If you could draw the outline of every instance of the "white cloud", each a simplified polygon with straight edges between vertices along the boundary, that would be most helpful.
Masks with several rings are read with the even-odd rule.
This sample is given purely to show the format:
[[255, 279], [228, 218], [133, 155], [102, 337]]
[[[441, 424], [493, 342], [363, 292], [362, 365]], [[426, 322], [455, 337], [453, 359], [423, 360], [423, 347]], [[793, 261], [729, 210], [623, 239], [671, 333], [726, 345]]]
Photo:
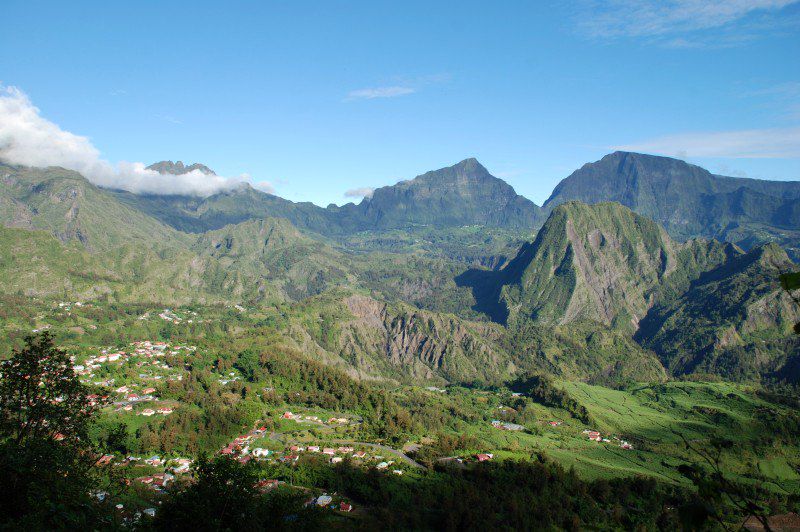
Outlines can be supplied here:
[[800, 127], [784, 128], [759, 129], [713, 132], [696, 132], [671, 135], [635, 143], [613, 147], [618, 150], [651, 153], [683, 158], [706, 157], [751, 158], [800, 158]]
[[[592, 37], [608, 38], [625, 37], [651, 37], [719, 28], [738, 21], [751, 14], [774, 12], [799, 0], [613, 0], [609, 2], [588, 1], [584, 3], [585, 8], [580, 15], [579, 28]], [[695, 47], [699, 41], [684, 39], [670, 41], [673, 47]]]
[[373, 194], [375, 189], [371, 187], [360, 187], [358, 188], [350, 189], [345, 192], [343, 196], [350, 198], [371, 198]]
[[101, 158], [99, 152], [88, 138], [63, 130], [57, 125], [43, 117], [27, 96], [16, 87], [0, 87], [0, 159], [11, 164], [39, 167], [58, 166], [79, 172], [95, 185], [125, 190], [137, 193], [164, 194], [187, 194], [205, 197], [220, 191], [233, 188], [246, 179], [242, 176], [231, 178], [206, 174], [198, 170], [182, 175], [163, 174], [146, 168], [143, 163], [120, 162], [116, 166]]
[[368, 88], [351, 91], [346, 98], [347, 101], [382, 98], [392, 98], [415, 93], [417, 89], [406, 86], [388, 86], [386, 87], [382, 87]]
[[174, 124], [178, 125], [182, 125], [183, 124], [182, 120], [176, 118], [170, 115], [155, 115], [155, 117], [161, 120]]
[[418, 92], [427, 86], [447, 83], [452, 80], [452, 74], [443, 72], [434, 74], [413, 77], [397, 76], [382, 86], [354, 90], [348, 93], [343, 101], [368, 100], [382, 98], [393, 98], [412, 94]]
[[267, 181], [259, 181], [252, 184], [253, 188], [254, 188], [273, 195], [277, 192], [273, 184]]

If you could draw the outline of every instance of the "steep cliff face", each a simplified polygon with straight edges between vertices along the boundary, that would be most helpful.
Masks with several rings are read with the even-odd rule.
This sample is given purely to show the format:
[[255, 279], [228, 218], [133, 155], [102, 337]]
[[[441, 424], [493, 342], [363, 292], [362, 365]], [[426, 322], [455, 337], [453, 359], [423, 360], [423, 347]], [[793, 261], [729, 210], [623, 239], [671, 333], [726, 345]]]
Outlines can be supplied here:
[[573, 202], [557, 207], [533, 242], [525, 246], [503, 271], [500, 299], [507, 307], [510, 321], [531, 320], [540, 324], [562, 324], [584, 320], [635, 329], [652, 304], [654, 296], [663, 282], [677, 268], [680, 246], [675, 244], [658, 225], [617, 204], [604, 203], [593, 206]]
[[664, 368], [653, 354], [642, 349], [630, 339], [614, 331], [585, 328], [569, 329], [522, 328], [513, 331], [494, 323], [466, 321], [447, 314], [424, 311], [404, 305], [389, 305], [361, 295], [352, 295], [341, 301], [350, 317], [339, 321], [337, 341], [327, 347], [365, 375], [380, 376], [404, 375], [406, 379], [417, 381], [495, 384], [509, 381], [532, 372], [546, 372], [566, 378], [595, 382], [616, 383], [627, 380], [654, 381], [665, 377]]
[[351, 296], [344, 301], [354, 318], [344, 324], [340, 344], [344, 358], [364, 364], [364, 352], [381, 353], [383, 360], [373, 364], [377, 370], [384, 361], [416, 378], [490, 382], [515, 371], [507, 354], [495, 345], [503, 333], [502, 329], [492, 324], [465, 322], [453, 316], [437, 314], [403, 306], [391, 309], [385, 304], [363, 296]]
[[608, 201], [618, 202], [662, 225], [672, 237], [681, 240], [698, 237], [724, 239], [741, 245], [747, 249], [764, 242], [777, 241], [794, 248], [800, 241], [796, 232], [800, 219], [800, 182], [762, 180], [717, 176], [700, 167], [672, 158], [625, 152], [614, 152], [593, 163], [588, 163], [560, 182], [543, 206], [544, 212], [550, 212], [559, 205], [569, 201], [580, 201], [591, 204]]

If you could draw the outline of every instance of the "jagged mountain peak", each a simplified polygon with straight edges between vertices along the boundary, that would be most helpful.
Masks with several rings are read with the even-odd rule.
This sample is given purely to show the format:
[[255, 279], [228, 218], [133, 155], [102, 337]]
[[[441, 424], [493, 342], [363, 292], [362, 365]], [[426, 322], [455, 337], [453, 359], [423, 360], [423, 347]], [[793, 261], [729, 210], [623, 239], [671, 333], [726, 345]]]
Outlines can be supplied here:
[[528, 317], [543, 323], [560, 324], [578, 320], [594, 320], [608, 325], [629, 323], [635, 326], [648, 309], [653, 292], [666, 276], [675, 269], [677, 248], [663, 229], [653, 222], [616, 203], [585, 204], [580, 202], [566, 202], [553, 211], [533, 242], [525, 245], [504, 271], [501, 297], [512, 317]]
[[449, 167], [457, 171], [467, 174], [477, 176], [491, 176], [488, 170], [474, 157], [469, 157]]
[[170, 160], [166, 160], [151, 164], [147, 169], [156, 171], [163, 174], [182, 175], [197, 170], [208, 175], [216, 175], [215, 172], [203, 164], [199, 163], [193, 163], [189, 165], [186, 165], [181, 161], [174, 162]]
[[521, 228], [533, 228], [538, 221], [539, 207], [529, 200], [521, 196], [506, 182], [491, 175], [486, 168], [472, 157], [451, 166], [427, 172], [412, 179], [375, 190], [371, 199], [362, 202], [359, 207], [368, 227], [393, 228], [415, 226], [453, 227], [471, 225], [480, 225]]
[[513, 188], [502, 180], [491, 175], [487, 169], [475, 158], [467, 158], [451, 166], [427, 172], [418, 176], [413, 179], [400, 182], [394, 186], [407, 187], [419, 186], [425, 184], [433, 184], [445, 182], [456, 182], [460, 181], [465, 185], [477, 182], [486, 181], [493, 181], [504, 185], [513, 191]]

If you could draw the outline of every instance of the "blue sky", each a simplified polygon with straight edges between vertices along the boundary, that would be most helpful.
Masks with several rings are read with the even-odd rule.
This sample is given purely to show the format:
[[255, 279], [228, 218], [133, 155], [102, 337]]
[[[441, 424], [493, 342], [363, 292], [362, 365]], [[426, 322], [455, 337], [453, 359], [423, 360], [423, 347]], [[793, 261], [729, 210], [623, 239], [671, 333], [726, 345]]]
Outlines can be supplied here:
[[619, 147], [679, 156], [719, 173], [771, 179], [800, 179], [800, 3], [789, 0], [707, 1], [694, 0], [579, 2], [352, 2], [192, 2], [115, 2], [46, 2], [4, 1], [4, 28], [0, 36], [0, 82], [23, 92], [45, 119], [74, 134], [88, 137], [103, 159], [114, 162], [170, 159], [205, 163], [226, 177], [247, 173], [254, 181], [268, 181], [279, 196], [321, 204], [344, 203], [347, 190], [387, 185], [473, 156], [523, 194], [541, 205], [557, 182], [575, 169]]

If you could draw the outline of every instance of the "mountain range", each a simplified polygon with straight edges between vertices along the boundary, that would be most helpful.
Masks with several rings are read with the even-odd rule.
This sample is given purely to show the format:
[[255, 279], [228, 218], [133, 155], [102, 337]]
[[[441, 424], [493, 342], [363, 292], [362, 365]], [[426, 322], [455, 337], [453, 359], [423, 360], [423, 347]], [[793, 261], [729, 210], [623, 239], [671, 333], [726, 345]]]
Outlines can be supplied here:
[[[778, 287], [777, 276], [791, 269], [798, 250], [800, 183], [764, 181], [718, 176], [679, 160], [618, 151], [585, 166], [563, 180], [540, 208], [472, 159], [376, 191], [359, 203], [322, 208], [310, 203], [295, 203], [245, 185], [207, 197], [146, 195], [98, 188], [79, 174], [59, 168], [28, 168], [0, 164], [0, 293], [43, 298], [71, 298], [154, 305], [213, 304], [288, 305], [286, 339], [302, 351], [364, 378], [498, 383], [536, 371], [596, 382], [663, 379], [671, 375], [709, 373], [742, 380], [763, 378], [797, 380], [799, 342], [789, 333], [800, 316], [796, 304]], [[204, 165], [164, 161], [149, 167], [162, 173], [214, 172]], [[326, 323], [326, 336], [317, 335], [316, 323]]]
[[[492, 175], [475, 159], [466, 159], [453, 166], [426, 173], [408, 181], [377, 189], [358, 204], [333, 205], [323, 208], [310, 203], [295, 203], [242, 184], [239, 188], [207, 197], [139, 195], [122, 192], [115, 193], [121, 201], [160, 220], [166, 224], [185, 232], [201, 232], [250, 219], [268, 216], [286, 218], [296, 227], [328, 236], [340, 236], [366, 231], [429, 228], [441, 229], [476, 225], [514, 230], [536, 231], [557, 205], [570, 201], [580, 201], [591, 204], [608, 201], [617, 202], [659, 223], [677, 240], [701, 237], [733, 242], [746, 249], [765, 242], [776, 241], [794, 257], [800, 252], [800, 181], [771, 181], [720, 176], [677, 159], [626, 152], [614, 152], [595, 162], [586, 164], [559, 183], [542, 208], [517, 194], [511, 186]], [[190, 166], [164, 161], [150, 166], [173, 173], [198, 168], [211, 172], [203, 165]]]
[[609, 201], [617, 202], [659, 223], [675, 238], [680, 240], [702, 237], [734, 242], [747, 249], [761, 243], [772, 241], [779, 242], [794, 254], [798, 252], [798, 230], [800, 226], [800, 181], [771, 181], [713, 175], [705, 169], [671, 158], [623, 152], [615, 152], [594, 163], [586, 164], [558, 184], [544, 206], [544, 211], [549, 212], [559, 204], [575, 200], [590, 203]]

